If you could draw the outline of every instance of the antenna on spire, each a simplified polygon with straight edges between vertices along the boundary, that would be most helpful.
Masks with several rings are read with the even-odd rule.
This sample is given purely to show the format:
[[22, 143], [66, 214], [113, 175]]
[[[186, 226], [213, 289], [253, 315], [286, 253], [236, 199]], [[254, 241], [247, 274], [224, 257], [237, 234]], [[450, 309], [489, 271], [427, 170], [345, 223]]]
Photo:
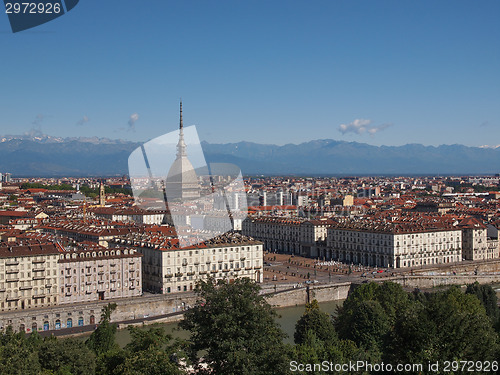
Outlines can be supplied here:
[[182, 110], [182, 97], [180, 100], [180, 129], [183, 129], [183, 125]]
[[182, 99], [180, 99], [180, 117], [179, 136], [179, 140], [177, 146], [177, 150], [178, 150], [177, 154], [177, 158], [181, 157], [186, 156], [186, 145], [184, 139], [183, 127], [182, 108]]

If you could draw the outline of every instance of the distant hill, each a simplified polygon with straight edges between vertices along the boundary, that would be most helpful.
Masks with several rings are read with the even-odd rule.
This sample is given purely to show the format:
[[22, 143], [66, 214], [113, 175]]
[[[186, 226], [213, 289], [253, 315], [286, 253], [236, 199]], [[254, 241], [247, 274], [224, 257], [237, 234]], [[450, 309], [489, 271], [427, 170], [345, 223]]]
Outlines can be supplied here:
[[[419, 144], [410, 144], [402, 146], [374, 146], [362, 143], [339, 141], [327, 139], [281, 146], [246, 142], [219, 144], [202, 143], [207, 161], [232, 163], [238, 165], [246, 175], [260, 174], [275, 175], [318, 175], [341, 174], [356, 175], [365, 174], [395, 174], [399, 175], [420, 174], [481, 174], [498, 173], [500, 169], [500, 148], [484, 148], [459, 145], [424, 146]], [[9, 172], [16, 176], [103, 176], [122, 175], [127, 173], [128, 156], [140, 143], [94, 137], [86, 138], [62, 138], [39, 135], [9, 136], [0, 137], [0, 172]]]
[[203, 148], [212, 161], [225, 162], [233, 162], [241, 167], [245, 174], [347, 174], [351, 175], [368, 174], [394, 174], [398, 175], [421, 174], [479, 174], [498, 173], [500, 169], [500, 148], [489, 148], [469, 147], [461, 145], [424, 146], [419, 144], [409, 144], [402, 146], [374, 146], [362, 143], [338, 141], [326, 139], [312, 141], [299, 144], [289, 144], [282, 146], [266, 145], [244, 142], [225, 144], [213, 144], [203, 143]]
[[125, 141], [94, 138], [58, 138], [46, 136], [40, 137], [27, 137], [23, 136], [17, 137], [0, 137], [0, 172], [10, 172], [14, 176], [101, 176], [122, 175], [128, 173], [128, 156], [139, 144]]

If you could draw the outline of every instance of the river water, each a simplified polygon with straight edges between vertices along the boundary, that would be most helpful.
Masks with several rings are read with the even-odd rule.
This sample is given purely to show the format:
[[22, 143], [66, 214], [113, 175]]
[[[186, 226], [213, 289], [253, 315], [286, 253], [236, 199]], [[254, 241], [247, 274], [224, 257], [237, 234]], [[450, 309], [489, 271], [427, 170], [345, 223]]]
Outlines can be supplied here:
[[[285, 341], [289, 343], [293, 343], [293, 336], [295, 329], [295, 324], [305, 311], [305, 306], [294, 306], [292, 307], [288, 307], [276, 309], [276, 312], [280, 315], [277, 319], [283, 330], [288, 336]], [[163, 323], [158, 325], [164, 327], [165, 331], [175, 337], [186, 339], [189, 337], [189, 332], [178, 329], [178, 323]], [[341, 305], [344, 301], [332, 301], [330, 302], [324, 302], [319, 304], [322, 311], [331, 314], [335, 314], [337, 306]], [[117, 331], [116, 338], [120, 346], [125, 346], [130, 340], [130, 336], [127, 328]]]

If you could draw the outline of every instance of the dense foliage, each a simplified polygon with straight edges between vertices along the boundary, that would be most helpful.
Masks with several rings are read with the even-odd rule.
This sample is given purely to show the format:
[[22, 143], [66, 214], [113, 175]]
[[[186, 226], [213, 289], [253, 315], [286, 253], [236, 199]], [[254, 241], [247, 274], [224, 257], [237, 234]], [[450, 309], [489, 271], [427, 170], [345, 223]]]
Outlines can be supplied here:
[[198, 284], [196, 290], [200, 298], [197, 304], [185, 314], [185, 318], [179, 326], [191, 332], [188, 351], [198, 373], [214, 373], [220, 375], [241, 374], [239, 375], [282, 374], [287, 373], [289, 360], [288, 355], [291, 349], [283, 343], [284, 334], [275, 319], [276, 313], [259, 293], [260, 287], [247, 278], [228, 283], [222, 280], [216, 281], [212, 279]]
[[[99, 326], [85, 342], [77, 339], [42, 338], [36, 331], [30, 335], [15, 333], [9, 328], [0, 335], [0, 374], [117, 375], [161, 374], [172, 375], [186, 373], [228, 375], [239, 374], [367, 374], [375, 371], [353, 371], [349, 368], [338, 370], [322, 368], [298, 368], [297, 364], [319, 364], [323, 362], [338, 364], [361, 361], [369, 363], [410, 363], [425, 364], [419, 374], [456, 374], [464, 372], [444, 370], [443, 361], [499, 361], [500, 347], [498, 328], [500, 314], [495, 293], [489, 285], [470, 284], [464, 292], [457, 287], [433, 293], [405, 292], [400, 285], [388, 282], [380, 284], [367, 283], [355, 288], [334, 317], [321, 311], [317, 300], [307, 304], [303, 315], [296, 323], [293, 346], [284, 343], [285, 335], [276, 321], [276, 313], [259, 293], [260, 287], [246, 278], [230, 283], [210, 279], [197, 285], [198, 300], [195, 306], [187, 312], [180, 326], [190, 332], [188, 341], [175, 340], [156, 324], [147, 328], [129, 327], [131, 342], [122, 349], [115, 341], [116, 326], [110, 320], [116, 305], [110, 304], [103, 309]], [[437, 371], [428, 369], [427, 363], [441, 363]], [[500, 373], [496, 370], [481, 372], [488, 374]]]

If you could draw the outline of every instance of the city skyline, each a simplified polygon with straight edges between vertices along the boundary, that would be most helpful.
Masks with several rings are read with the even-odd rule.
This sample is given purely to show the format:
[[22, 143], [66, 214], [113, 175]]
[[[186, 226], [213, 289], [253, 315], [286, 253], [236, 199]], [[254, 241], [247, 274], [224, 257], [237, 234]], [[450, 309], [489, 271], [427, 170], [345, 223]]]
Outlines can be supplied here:
[[186, 125], [196, 124], [202, 139], [215, 144], [244, 141], [281, 145], [319, 139], [332, 139], [380, 145], [398, 145], [420, 143], [425, 145], [462, 144], [469, 146], [498, 145], [494, 138], [500, 135], [498, 103], [500, 78], [497, 71], [500, 54], [497, 46], [500, 27], [495, 18], [500, 6], [494, 2], [484, 2], [479, 6], [465, 2], [419, 3], [386, 2], [382, 4], [337, 2], [248, 4], [218, 3], [216, 7], [202, 2], [138, 5], [132, 2], [107, 2], [87, 1], [59, 19], [31, 30], [11, 35], [7, 17], [0, 17], [1, 43], [4, 53], [0, 66], [10, 74], [3, 78], [4, 98], [0, 123], [1, 134], [20, 134], [36, 129], [44, 133], [60, 137], [96, 136], [142, 142], [177, 128], [177, 101], [183, 96]]
[[5, 13], [0, 18], [0, 68], [3, 72], [0, 111], [0, 372], [12, 374], [197, 374], [386, 373], [497, 372], [500, 358], [500, 88], [500, 2], [492, 0], [403, 1], [399, 0], [231, 1], [15, 0], [5, 0]]

